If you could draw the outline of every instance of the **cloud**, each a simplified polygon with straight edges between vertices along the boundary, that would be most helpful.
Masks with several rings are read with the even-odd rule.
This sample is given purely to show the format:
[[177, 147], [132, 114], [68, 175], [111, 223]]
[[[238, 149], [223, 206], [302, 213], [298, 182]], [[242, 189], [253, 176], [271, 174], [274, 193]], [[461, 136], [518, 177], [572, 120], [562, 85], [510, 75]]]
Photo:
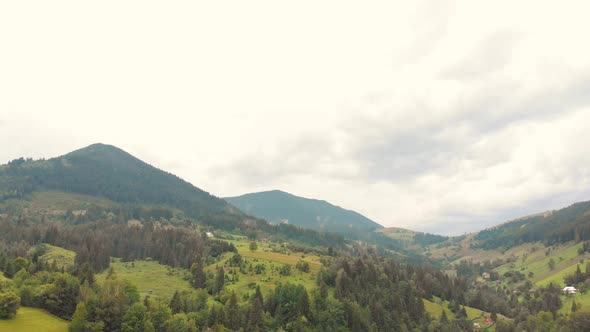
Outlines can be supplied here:
[[7, 52], [0, 53], [0, 111], [0, 141], [7, 142], [0, 151], [0, 160], [10, 160], [21, 156], [52, 157], [95, 142], [114, 144], [221, 197], [268, 189], [279, 188], [303, 196], [324, 199], [366, 215], [384, 225], [447, 233], [463, 233], [526, 214], [567, 205], [573, 200], [588, 199], [588, 160], [585, 144], [590, 138], [585, 125], [590, 122], [590, 46], [586, 41], [588, 4], [583, 1], [568, 4], [502, 1], [486, 4], [469, 1], [406, 3], [300, 2], [288, 5], [275, 2], [235, 3], [232, 12], [219, 3], [184, 3], [173, 6], [128, 1], [114, 9], [108, 5], [50, 6], [40, 1], [38, 13], [17, 2], [0, 4], [0, 31], [13, 31], [3, 41]]
[[470, 53], [467, 57], [461, 59], [456, 63], [452, 64], [440, 75], [445, 78], [458, 80], [462, 81], [466, 80], [483, 79], [505, 68], [510, 62], [513, 48], [517, 45], [519, 38], [518, 33], [507, 31], [495, 32], [488, 36], [474, 49]]

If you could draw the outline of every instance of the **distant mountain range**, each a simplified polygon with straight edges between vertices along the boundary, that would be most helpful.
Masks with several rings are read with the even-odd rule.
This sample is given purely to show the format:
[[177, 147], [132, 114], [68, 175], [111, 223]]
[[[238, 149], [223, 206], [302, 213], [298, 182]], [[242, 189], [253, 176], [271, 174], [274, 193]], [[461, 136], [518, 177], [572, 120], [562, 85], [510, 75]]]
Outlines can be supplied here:
[[[144, 205], [169, 207], [183, 212], [185, 216], [205, 222], [209, 225], [229, 230], [236, 228], [272, 232], [259, 217], [275, 224], [288, 224], [318, 231], [338, 233], [345, 237], [377, 243], [387, 236], [401, 244], [418, 244], [422, 246], [445, 241], [445, 237], [393, 228], [385, 229], [374, 221], [356, 212], [339, 207], [322, 200], [303, 198], [278, 190], [255, 193], [220, 199], [174, 175], [154, 167], [111, 145], [95, 144], [58, 157], [45, 160], [17, 159], [0, 166], [0, 202], [10, 199], [29, 199], [35, 192], [48, 191], [83, 194], [126, 205]], [[469, 235], [472, 248], [488, 249], [509, 248], [524, 243], [543, 241], [549, 244], [576, 241], [590, 240], [590, 202], [580, 202], [566, 208], [521, 218]], [[449, 241], [457, 241], [462, 237], [450, 237]]]
[[356, 212], [339, 207], [322, 200], [304, 198], [279, 190], [261, 192], [246, 194], [241, 196], [224, 198], [225, 200], [242, 210], [244, 212], [267, 220], [274, 224], [286, 223], [325, 232], [348, 233], [371, 232], [383, 228], [383, 226]]

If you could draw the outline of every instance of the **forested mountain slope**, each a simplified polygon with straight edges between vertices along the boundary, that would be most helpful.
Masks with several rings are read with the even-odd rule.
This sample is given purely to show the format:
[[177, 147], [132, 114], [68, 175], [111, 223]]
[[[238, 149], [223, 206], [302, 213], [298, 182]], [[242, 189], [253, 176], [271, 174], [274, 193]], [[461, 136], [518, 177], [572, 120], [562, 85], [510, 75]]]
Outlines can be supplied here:
[[548, 244], [564, 243], [570, 241], [590, 240], [590, 202], [579, 202], [565, 208], [535, 215], [527, 218], [522, 218], [488, 229], [480, 231], [473, 239], [477, 242], [476, 247], [486, 249], [501, 248], [509, 248], [524, 243], [542, 241]]
[[341, 233], [362, 232], [370, 232], [382, 228], [382, 226], [366, 217], [356, 212], [339, 207], [322, 200], [304, 198], [279, 190], [246, 194], [241, 196], [224, 198], [224, 199], [247, 213], [267, 220], [273, 223], [286, 223], [320, 231], [337, 232]]
[[65, 155], [47, 160], [32, 160], [18, 159], [0, 167], [0, 200], [11, 198], [23, 198], [38, 190], [55, 190], [107, 198], [117, 203], [164, 205], [177, 208], [183, 211], [189, 216], [196, 218], [213, 215], [238, 218], [246, 216], [223, 200], [212, 195], [171, 174], [154, 167], [113, 146], [101, 144], [94, 144]]

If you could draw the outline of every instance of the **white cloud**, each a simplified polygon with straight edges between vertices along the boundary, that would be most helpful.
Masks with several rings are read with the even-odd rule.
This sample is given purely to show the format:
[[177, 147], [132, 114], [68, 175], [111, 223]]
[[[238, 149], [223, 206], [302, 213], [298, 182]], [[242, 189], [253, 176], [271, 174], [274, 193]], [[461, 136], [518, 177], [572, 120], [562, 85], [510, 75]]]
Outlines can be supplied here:
[[562, 206], [579, 199], [588, 199], [588, 161], [582, 144], [590, 138], [584, 129], [590, 104], [590, 44], [586, 43], [588, 3], [582, 1], [562, 3], [535, 1], [486, 3], [467, 1], [396, 4], [389, 2], [301, 2], [286, 4], [273, 1], [217, 3], [180, 2], [173, 4], [141, 1], [88, 3], [70, 2], [8, 2], [0, 4], [0, 41], [6, 51], [0, 54], [0, 141], [0, 161], [23, 156], [50, 157], [96, 142], [112, 143], [215, 194], [222, 196], [273, 188], [327, 200], [361, 212], [383, 224], [458, 234], [526, 213]]

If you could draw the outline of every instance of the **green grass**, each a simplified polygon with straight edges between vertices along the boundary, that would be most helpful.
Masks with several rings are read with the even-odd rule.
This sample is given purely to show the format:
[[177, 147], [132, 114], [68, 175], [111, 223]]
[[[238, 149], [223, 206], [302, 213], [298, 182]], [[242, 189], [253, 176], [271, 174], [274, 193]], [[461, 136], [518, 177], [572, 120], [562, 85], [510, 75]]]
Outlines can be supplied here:
[[54, 209], [57, 207], [63, 209], [68, 209], [72, 210], [83, 209], [93, 205], [110, 206], [114, 204], [112, 201], [105, 199], [87, 195], [63, 192], [59, 191], [40, 191], [32, 194], [32, 201], [37, 208], [48, 209]]
[[[151, 289], [153, 291], [153, 295], [170, 299], [176, 290], [180, 291], [193, 289], [184, 277], [188, 270], [177, 268], [172, 268], [153, 261], [145, 261], [121, 262], [120, 259], [116, 259], [111, 265], [119, 278], [128, 280], [137, 286], [142, 298], [146, 296]], [[108, 270], [106, 270], [96, 276], [97, 282], [102, 285], [106, 277]]]
[[[231, 240], [238, 250], [245, 264], [245, 274], [241, 274], [238, 267], [230, 267], [228, 261], [234, 254], [226, 252], [220, 261], [204, 268], [205, 272], [215, 272], [217, 267], [224, 267], [225, 273], [230, 279], [226, 284], [225, 289], [234, 290], [241, 294], [254, 292], [253, 284], [259, 285], [262, 291], [266, 292], [275, 288], [278, 282], [286, 283], [301, 284], [309, 291], [315, 288], [317, 275], [321, 267], [318, 256], [298, 253], [285, 254], [271, 252], [269, 244], [259, 242], [257, 251], [251, 251], [249, 247], [250, 241], [242, 240]], [[128, 280], [137, 286], [142, 298], [152, 289], [154, 295], [170, 299], [176, 290], [191, 290], [192, 288], [184, 276], [189, 272], [185, 269], [173, 268], [151, 261], [122, 262], [116, 258], [111, 265], [119, 278]], [[301, 260], [308, 262], [310, 266], [310, 272], [306, 273], [298, 270], [295, 266]], [[291, 274], [287, 276], [280, 276], [279, 269], [285, 264], [291, 265]], [[108, 270], [96, 275], [97, 282], [101, 284], [105, 280]], [[255, 267], [259, 264], [266, 267], [261, 274], [256, 274]]]
[[571, 274], [574, 274], [579, 264], [581, 271], [585, 271], [586, 263], [580, 264], [580, 262], [573, 264], [566, 268], [564, 268], [553, 274], [537, 282], [535, 286], [542, 287], [549, 285], [551, 283], [552, 283], [561, 287], [565, 287], [564, 277]]
[[6, 207], [11, 206], [23, 208], [27, 208], [31, 212], [35, 212], [49, 215], [63, 215], [68, 210], [83, 210], [93, 205], [110, 206], [115, 204], [109, 200], [81, 194], [68, 193], [59, 191], [39, 191], [33, 193], [30, 200], [21, 200], [11, 199], [0, 203], [0, 207]]
[[[442, 301], [438, 298], [435, 297], [434, 301], [423, 299], [424, 306], [426, 311], [435, 321], [439, 321], [444, 309], [449, 320], [456, 319], [456, 315], [448, 308], [449, 302], [447, 301]], [[484, 322], [486, 316], [489, 316], [489, 313], [476, 309], [471, 307], [465, 306], [466, 312], [469, 320], [471, 320], [475, 323], [479, 323], [483, 326], [486, 326]], [[491, 331], [495, 330], [495, 328], [488, 330]]]
[[[323, 265], [319, 261], [319, 257], [314, 255], [304, 255], [300, 253], [294, 253], [284, 254], [271, 251], [271, 244], [259, 242], [257, 242], [258, 249], [254, 251], [249, 250], [250, 241], [244, 240], [230, 240], [229, 242], [233, 243], [242, 257], [246, 267], [246, 274], [240, 273], [239, 269], [230, 267], [227, 261], [234, 254], [226, 254], [223, 260], [215, 264], [209, 266], [204, 270], [212, 272], [218, 267], [223, 266], [227, 274], [232, 278], [234, 274], [238, 276], [238, 281], [227, 283], [226, 288], [230, 290], [235, 290], [239, 293], [250, 293], [254, 290], [248, 286], [255, 284], [260, 286], [263, 293], [275, 288], [278, 282], [285, 283], [290, 283], [303, 285], [309, 292], [316, 287], [316, 283], [317, 275]], [[299, 271], [295, 266], [301, 260], [309, 263], [310, 267], [310, 272], [305, 272]], [[284, 265], [291, 265], [291, 273], [288, 277], [280, 275], [279, 270]], [[265, 269], [261, 274], [256, 274], [255, 269], [256, 265], [263, 265]]]
[[[319, 257], [314, 255], [303, 255], [300, 253], [295, 253], [285, 254], [272, 252], [269, 244], [257, 242], [258, 249], [256, 251], [252, 251], [249, 249], [250, 241], [243, 241], [233, 240], [228, 242], [230, 242], [234, 244], [238, 250], [238, 253], [244, 257], [266, 260], [272, 262], [291, 265], [295, 266], [300, 260], [304, 260], [310, 264], [310, 271], [313, 273], [318, 273], [322, 265], [319, 260]], [[303, 259], [302, 256], [306, 256]]]
[[571, 296], [561, 296], [562, 303], [562, 307], [559, 311], [559, 313], [570, 314], [573, 301], [575, 300], [579, 311], [584, 312], [590, 312], [590, 293], [584, 294], [578, 294]]
[[391, 238], [401, 241], [404, 243], [409, 244], [413, 243], [416, 232], [409, 230], [400, 228], [390, 227], [392, 228], [387, 228], [379, 230], [377, 231], [386, 235]]
[[440, 303], [436, 303], [425, 299], [423, 299], [424, 306], [427, 313], [429, 313], [432, 318], [438, 321], [442, 315], [442, 312], [445, 311], [448, 318], [451, 319], [455, 319], [455, 316], [450, 309], [446, 306]]
[[55, 261], [58, 268], [65, 267], [66, 271], [68, 267], [74, 266], [75, 260], [75, 256], [76, 256], [75, 252], [58, 247], [46, 244], [48, 251], [44, 255], [40, 256], [41, 261], [47, 262], [48, 264], [52, 264], [53, 261]]
[[40, 309], [35, 308], [21, 307], [14, 318], [9, 320], [0, 320], [0, 331], [7, 332], [17, 331], [20, 332], [35, 332], [39, 331], [48, 332], [63, 332], [68, 331], [67, 326], [68, 322], [52, 315]]
[[[511, 253], [512, 256], [518, 259], [514, 262], [505, 264], [495, 269], [502, 275], [510, 270], [519, 272], [527, 276], [531, 271], [534, 275], [530, 280], [537, 286], [543, 286], [547, 285], [551, 282], [556, 282], [563, 286], [563, 277], [567, 274], [575, 271], [575, 265], [583, 258], [587, 258], [587, 255], [582, 256], [578, 255], [578, 250], [582, 244], [569, 243], [554, 247], [551, 251], [550, 255], [545, 255], [547, 249], [540, 244], [536, 246], [539, 248], [533, 252], [526, 250]], [[552, 271], [549, 267], [549, 262], [552, 258], [555, 262], [555, 267]]]

